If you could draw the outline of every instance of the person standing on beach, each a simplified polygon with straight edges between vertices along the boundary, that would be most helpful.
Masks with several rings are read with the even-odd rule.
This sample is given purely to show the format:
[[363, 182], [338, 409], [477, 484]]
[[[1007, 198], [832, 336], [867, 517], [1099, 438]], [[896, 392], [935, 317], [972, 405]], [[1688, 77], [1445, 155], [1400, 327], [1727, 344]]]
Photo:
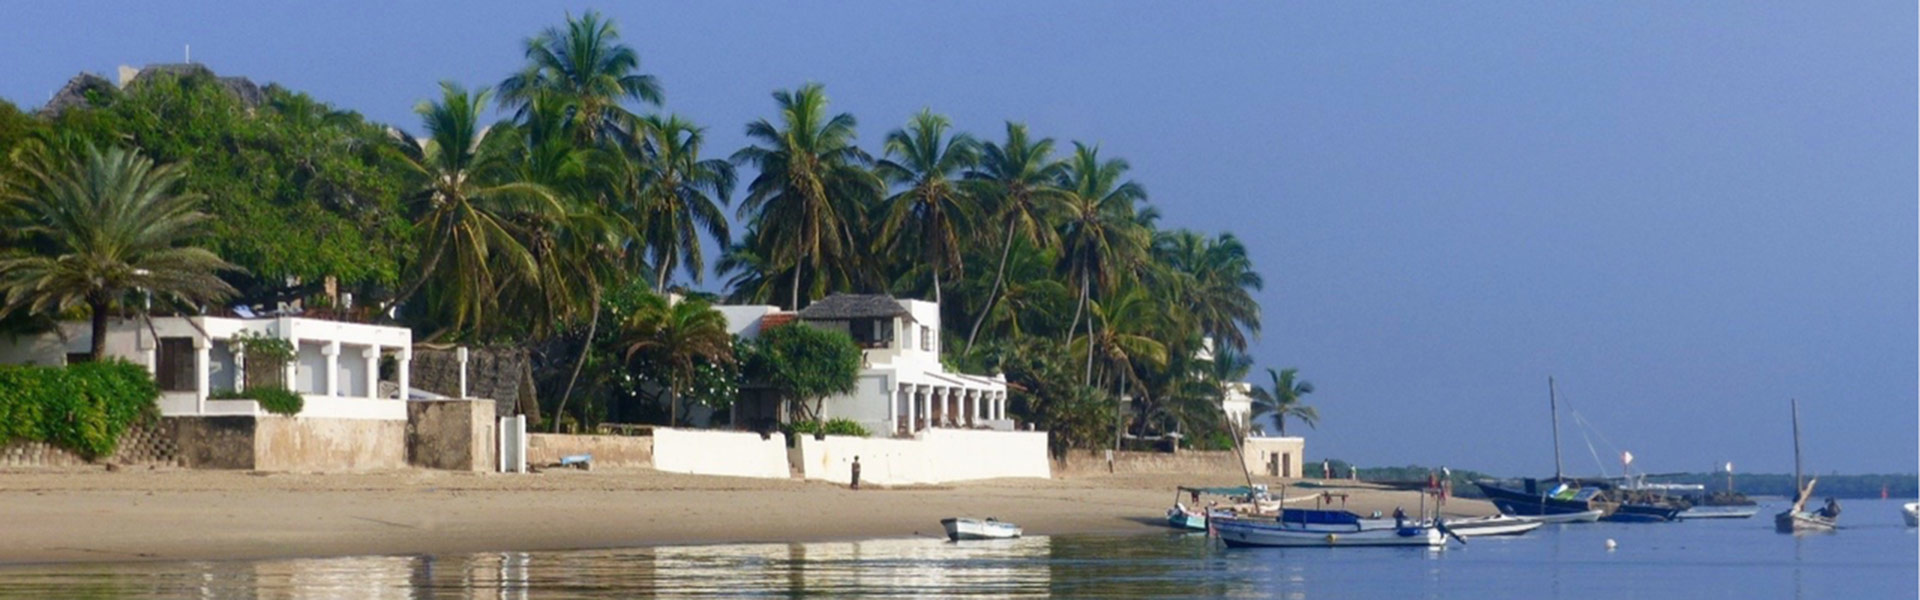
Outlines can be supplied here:
[[859, 489], [861, 467], [858, 456], [855, 456], [851, 466], [851, 489]]

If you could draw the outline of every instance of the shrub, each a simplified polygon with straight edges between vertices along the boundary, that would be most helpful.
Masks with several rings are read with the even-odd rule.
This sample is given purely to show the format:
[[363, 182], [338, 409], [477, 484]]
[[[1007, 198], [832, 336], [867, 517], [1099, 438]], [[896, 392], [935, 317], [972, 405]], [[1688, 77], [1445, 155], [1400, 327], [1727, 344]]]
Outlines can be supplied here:
[[0, 366], [0, 440], [21, 439], [46, 442], [71, 450], [89, 459], [112, 455], [127, 426], [157, 417], [158, 387], [144, 368], [124, 361], [113, 360], [60, 367]]
[[866, 437], [871, 434], [866, 428], [857, 422], [846, 419], [831, 419], [823, 423], [813, 420], [795, 421], [783, 429], [790, 435], [800, 434], [852, 436]]
[[210, 398], [232, 400], [232, 399], [253, 400], [270, 413], [289, 416], [297, 415], [304, 408], [304, 400], [301, 395], [278, 387], [255, 387], [251, 386], [241, 391], [227, 390], [213, 393]]

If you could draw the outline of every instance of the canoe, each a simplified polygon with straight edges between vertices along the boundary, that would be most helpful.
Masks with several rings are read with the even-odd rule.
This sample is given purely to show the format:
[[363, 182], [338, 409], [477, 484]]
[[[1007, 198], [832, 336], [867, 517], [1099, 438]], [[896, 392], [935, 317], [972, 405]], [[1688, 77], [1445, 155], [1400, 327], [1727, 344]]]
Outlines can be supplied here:
[[1444, 545], [1445, 537], [1438, 527], [1411, 523], [1401, 527], [1372, 525], [1351, 512], [1330, 510], [1286, 509], [1277, 520], [1230, 518], [1214, 518], [1210, 524], [1218, 536], [1228, 547], [1328, 547], [1351, 546], [1418, 546], [1435, 547]]
[[1019, 526], [992, 518], [985, 519], [963, 518], [947, 518], [940, 521], [951, 541], [1017, 538], [1022, 536], [1022, 530]]
[[1757, 514], [1759, 510], [1758, 506], [1695, 506], [1679, 513], [1679, 518], [1683, 520], [1700, 519], [1736, 519], [1749, 518]]

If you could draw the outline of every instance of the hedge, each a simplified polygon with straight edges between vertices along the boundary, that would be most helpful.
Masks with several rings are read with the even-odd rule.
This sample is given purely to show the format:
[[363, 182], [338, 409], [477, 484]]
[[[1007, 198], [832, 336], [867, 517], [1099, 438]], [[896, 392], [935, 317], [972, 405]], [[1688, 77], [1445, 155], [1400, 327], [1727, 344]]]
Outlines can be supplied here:
[[159, 388], [145, 368], [120, 360], [76, 364], [65, 367], [0, 366], [0, 441], [23, 440], [47, 442], [72, 451], [89, 460], [113, 454], [128, 425], [145, 422], [157, 417]]
[[[257, 401], [260, 407], [270, 413], [289, 416], [295, 416], [303, 410], [304, 400], [301, 395], [278, 387], [264, 386], [256, 387], [250, 386], [242, 391], [229, 390], [217, 391], [210, 395], [210, 399], [233, 400], [237, 399]], [[251, 364], [251, 355], [248, 362]]]
[[792, 434], [836, 435], [865, 437], [869, 435], [869, 431], [859, 423], [848, 419], [838, 418], [826, 421], [823, 425], [820, 421], [806, 420], [793, 422], [785, 428], [787, 433]]

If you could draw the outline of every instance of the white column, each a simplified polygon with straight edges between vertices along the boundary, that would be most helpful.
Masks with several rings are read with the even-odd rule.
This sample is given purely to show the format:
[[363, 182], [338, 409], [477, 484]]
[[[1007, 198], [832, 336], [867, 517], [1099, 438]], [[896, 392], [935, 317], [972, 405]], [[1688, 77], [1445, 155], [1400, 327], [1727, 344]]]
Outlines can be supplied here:
[[917, 386], [905, 386], [907, 405], [907, 417], [906, 430], [909, 435], [917, 431], [917, 422], [919, 399]]
[[410, 380], [411, 345], [401, 347], [397, 370], [397, 379], [398, 389], [397, 398], [404, 401], [408, 399], [408, 392]]
[[291, 357], [286, 363], [283, 370], [283, 377], [287, 391], [302, 393], [297, 379], [300, 357], [301, 339], [289, 336], [288, 341], [293, 352]]
[[239, 344], [228, 342], [233, 354], [234, 370], [234, 391], [240, 391], [246, 389], [245, 375], [246, 375], [246, 358], [244, 346]]
[[930, 386], [918, 386], [923, 388], [920, 398], [921, 405], [920, 418], [924, 420], [925, 426], [920, 429], [931, 428], [934, 424], [932, 417], [933, 388]]
[[370, 398], [380, 398], [378, 386], [379, 378], [379, 362], [381, 347], [376, 344], [363, 349], [362, 355], [365, 360], [365, 371], [364, 378], [366, 391], [363, 397]]
[[887, 399], [888, 431], [883, 433], [890, 438], [898, 428], [898, 420], [897, 416], [899, 401], [899, 386], [896, 385], [892, 388], [887, 390]]
[[205, 414], [206, 403], [209, 393], [210, 347], [209, 340], [201, 336], [193, 336], [192, 341], [195, 353], [195, 384], [197, 413]]
[[332, 340], [323, 347], [322, 352], [325, 357], [325, 381], [324, 394], [329, 397], [339, 397], [338, 373], [339, 375], [338, 363], [340, 344], [338, 340]]
[[965, 412], [968, 427], [975, 426], [979, 420], [983, 418], [980, 410], [982, 405], [978, 390], [968, 389], [965, 392], [966, 411]]
[[1005, 420], [1006, 418], [1007, 392], [997, 392], [996, 411], [996, 419]]
[[469, 353], [467, 348], [463, 346], [457, 349], [456, 355], [459, 368], [458, 388], [459, 398], [464, 399], [468, 397], [468, 373], [467, 369], [469, 360]]

